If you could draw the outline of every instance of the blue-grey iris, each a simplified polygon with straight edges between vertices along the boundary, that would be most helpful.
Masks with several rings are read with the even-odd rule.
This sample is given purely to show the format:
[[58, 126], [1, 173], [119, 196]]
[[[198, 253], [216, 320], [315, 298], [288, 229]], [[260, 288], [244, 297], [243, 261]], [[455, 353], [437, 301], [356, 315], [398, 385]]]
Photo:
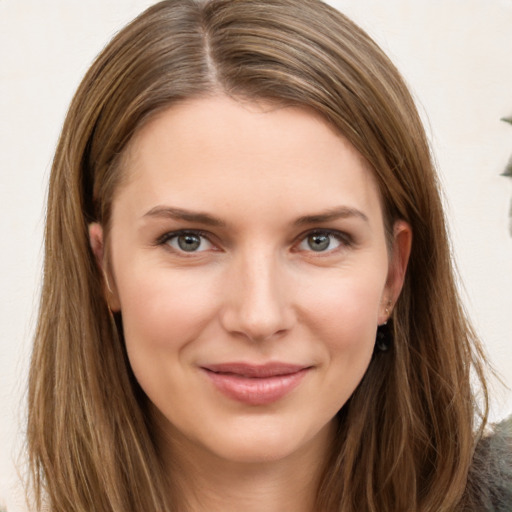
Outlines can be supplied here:
[[178, 244], [181, 250], [188, 252], [192, 252], [196, 250], [200, 247], [201, 241], [201, 237], [195, 234], [184, 234], [178, 236], [177, 239]]
[[330, 243], [330, 236], [326, 234], [313, 234], [308, 237], [307, 242], [309, 247], [314, 251], [320, 252], [325, 250], [329, 247]]

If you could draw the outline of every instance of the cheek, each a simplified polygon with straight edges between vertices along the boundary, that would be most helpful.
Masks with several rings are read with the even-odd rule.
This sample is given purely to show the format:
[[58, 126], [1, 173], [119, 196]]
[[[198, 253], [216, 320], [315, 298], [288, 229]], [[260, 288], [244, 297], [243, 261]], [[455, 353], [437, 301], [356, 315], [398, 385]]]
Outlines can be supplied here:
[[212, 279], [205, 275], [195, 275], [169, 271], [164, 272], [160, 271], [151, 272], [145, 271], [138, 272], [134, 269], [130, 276], [118, 285], [126, 344], [129, 351], [139, 349], [155, 351], [155, 357], [161, 351], [178, 350], [196, 337], [206, 323], [216, 314], [218, 290], [215, 293], [215, 284]]
[[323, 293], [309, 294], [307, 311], [309, 327], [322, 351], [321, 360], [325, 362], [327, 371], [321, 374], [324, 381], [325, 389], [329, 390], [324, 397], [332, 412], [341, 409], [359, 384], [369, 365], [374, 349], [378, 318], [384, 284], [382, 274], [378, 276], [368, 274], [363, 278], [353, 278], [333, 279], [322, 287]]
[[322, 332], [324, 336], [336, 345], [346, 345], [348, 349], [352, 344], [358, 345], [362, 339], [373, 338], [376, 331], [384, 286], [384, 279], [382, 273], [378, 275], [369, 273], [363, 276], [332, 276], [305, 295], [303, 308], [304, 312], [308, 316], [318, 332]]
[[[138, 382], [153, 403], [160, 409], [170, 415], [170, 410], [181, 405], [180, 397], [187, 396], [194, 391], [186, 386], [187, 380], [186, 371], [194, 343], [205, 331], [217, 308], [215, 286], [211, 279], [201, 276], [193, 278], [189, 274], [185, 279], [182, 273], [168, 270], [151, 272], [147, 270], [138, 272], [132, 267], [129, 277], [120, 283], [118, 287], [121, 304], [121, 310], [125, 343], [130, 365]], [[173, 389], [172, 398], [168, 395]], [[185, 406], [190, 409], [190, 403]]]

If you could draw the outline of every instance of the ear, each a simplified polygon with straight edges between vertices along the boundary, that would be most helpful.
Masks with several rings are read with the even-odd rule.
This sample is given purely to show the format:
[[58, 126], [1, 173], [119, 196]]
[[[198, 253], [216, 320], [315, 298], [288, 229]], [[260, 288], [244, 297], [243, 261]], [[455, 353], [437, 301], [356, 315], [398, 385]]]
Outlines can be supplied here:
[[105, 298], [109, 307], [112, 312], [120, 311], [120, 304], [115, 282], [109, 267], [109, 263], [106, 257], [106, 253], [104, 241], [104, 235], [102, 226], [98, 223], [92, 223], [88, 225], [89, 233], [89, 237], [90, 245], [98, 266], [102, 273], [104, 280], [104, 290]]
[[403, 220], [395, 221], [393, 228], [393, 238], [387, 279], [379, 316], [379, 325], [385, 323], [391, 315], [393, 308], [397, 301], [403, 286], [412, 245], [412, 230], [409, 224]]

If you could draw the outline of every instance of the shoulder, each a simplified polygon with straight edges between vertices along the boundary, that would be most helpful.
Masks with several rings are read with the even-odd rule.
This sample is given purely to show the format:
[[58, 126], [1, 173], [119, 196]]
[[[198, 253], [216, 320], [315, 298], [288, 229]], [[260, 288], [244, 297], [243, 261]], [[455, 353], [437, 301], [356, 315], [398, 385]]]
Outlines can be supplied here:
[[485, 436], [478, 442], [469, 474], [466, 495], [468, 505], [463, 511], [494, 512], [512, 512], [512, 416], [509, 419], [499, 424], [495, 425], [491, 433]]

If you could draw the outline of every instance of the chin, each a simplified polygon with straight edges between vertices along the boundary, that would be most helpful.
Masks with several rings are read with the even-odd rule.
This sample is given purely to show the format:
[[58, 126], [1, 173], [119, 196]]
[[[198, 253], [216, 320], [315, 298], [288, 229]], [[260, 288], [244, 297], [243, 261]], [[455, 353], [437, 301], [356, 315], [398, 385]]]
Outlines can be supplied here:
[[318, 453], [324, 451], [321, 449], [330, 445], [335, 429], [334, 420], [317, 431], [311, 431], [291, 428], [289, 424], [283, 426], [271, 421], [267, 423], [258, 422], [251, 428], [240, 427], [230, 431], [228, 437], [222, 434], [218, 436], [213, 436], [201, 444], [218, 458], [240, 464], [257, 464], [275, 462], [301, 456], [310, 451]]

